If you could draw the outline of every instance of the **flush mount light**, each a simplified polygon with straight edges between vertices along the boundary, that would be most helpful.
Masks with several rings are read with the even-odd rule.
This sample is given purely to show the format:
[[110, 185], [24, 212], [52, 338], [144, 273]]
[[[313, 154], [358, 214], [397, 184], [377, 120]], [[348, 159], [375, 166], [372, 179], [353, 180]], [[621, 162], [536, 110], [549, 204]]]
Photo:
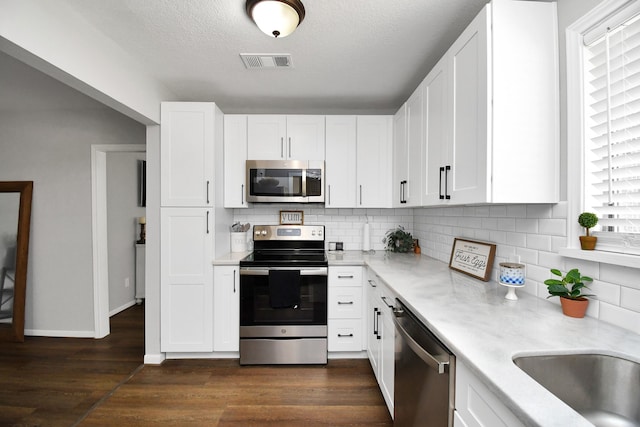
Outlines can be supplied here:
[[285, 37], [292, 33], [303, 20], [305, 15], [305, 10], [303, 5], [300, 0], [246, 0], [246, 10], [248, 14], [260, 29], [266, 34], [272, 37]]

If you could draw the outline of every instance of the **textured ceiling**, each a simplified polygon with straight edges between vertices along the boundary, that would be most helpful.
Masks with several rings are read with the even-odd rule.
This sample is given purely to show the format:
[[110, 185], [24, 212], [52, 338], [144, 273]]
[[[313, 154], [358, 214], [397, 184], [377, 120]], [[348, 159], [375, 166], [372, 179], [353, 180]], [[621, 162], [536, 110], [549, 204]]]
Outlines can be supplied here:
[[[215, 101], [225, 113], [389, 113], [395, 112], [457, 36], [488, 0], [303, 0], [307, 15], [299, 28], [287, 38], [275, 39], [262, 34], [245, 13], [243, 0], [64, 0], [94, 26], [135, 57], [182, 101]], [[291, 53], [293, 69], [245, 69], [239, 53]]]

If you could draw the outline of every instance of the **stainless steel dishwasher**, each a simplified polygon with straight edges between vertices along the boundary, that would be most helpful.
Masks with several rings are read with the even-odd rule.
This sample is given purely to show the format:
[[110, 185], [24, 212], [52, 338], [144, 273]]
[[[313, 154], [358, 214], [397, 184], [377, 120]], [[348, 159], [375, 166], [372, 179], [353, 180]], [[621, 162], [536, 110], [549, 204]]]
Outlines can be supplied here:
[[396, 299], [394, 322], [396, 327], [394, 405], [395, 410], [394, 427], [453, 427], [455, 376], [455, 357], [417, 318], [402, 302]]

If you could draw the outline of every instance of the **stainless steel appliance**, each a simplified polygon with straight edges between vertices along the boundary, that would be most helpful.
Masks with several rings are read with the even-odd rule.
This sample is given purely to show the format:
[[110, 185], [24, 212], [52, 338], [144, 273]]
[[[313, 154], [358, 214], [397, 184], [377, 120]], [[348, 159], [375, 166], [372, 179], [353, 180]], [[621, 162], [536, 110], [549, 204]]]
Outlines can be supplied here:
[[406, 427], [421, 426], [436, 427], [453, 426], [453, 418], [455, 391], [455, 357], [417, 318], [402, 302], [396, 299], [396, 305], [394, 311], [394, 321], [396, 328], [394, 405], [395, 414], [394, 427]]
[[256, 225], [253, 230], [254, 252], [240, 261], [240, 365], [267, 364], [327, 364], [327, 287], [328, 263], [324, 247], [324, 226], [284, 225]]
[[246, 160], [247, 202], [269, 202], [306, 203], [315, 202], [320, 203], [324, 202], [324, 161], [276, 160]]

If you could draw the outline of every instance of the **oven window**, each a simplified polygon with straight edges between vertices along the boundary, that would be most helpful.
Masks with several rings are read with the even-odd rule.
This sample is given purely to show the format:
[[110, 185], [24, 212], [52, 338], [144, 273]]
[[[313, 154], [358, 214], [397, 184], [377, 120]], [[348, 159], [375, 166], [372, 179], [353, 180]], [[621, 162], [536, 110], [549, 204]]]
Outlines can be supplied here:
[[300, 303], [298, 308], [271, 308], [268, 280], [268, 276], [241, 276], [240, 289], [240, 326], [303, 325], [327, 325], [327, 276], [300, 276]]
[[250, 171], [250, 194], [256, 196], [303, 196], [302, 173], [302, 169], [272, 169], [252, 168]]

